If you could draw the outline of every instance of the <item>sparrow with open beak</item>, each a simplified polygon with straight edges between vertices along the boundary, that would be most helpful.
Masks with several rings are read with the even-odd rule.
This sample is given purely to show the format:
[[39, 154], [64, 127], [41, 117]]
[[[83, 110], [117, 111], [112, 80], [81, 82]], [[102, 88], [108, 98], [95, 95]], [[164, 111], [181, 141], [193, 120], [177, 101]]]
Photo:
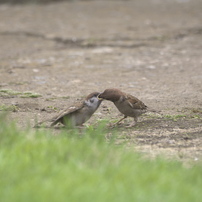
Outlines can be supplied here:
[[124, 114], [124, 117], [117, 122], [116, 124], [119, 124], [121, 121], [129, 116], [134, 118], [134, 123], [131, 125], [129, 126], [133, 126], [136, 124], [138, 117], [139, 116], [147, 111], [147, 106], [141, 101], [137, 98], [129, 94], [125, 93], [118, 89], [112, 88], [108, 88], [110, 89], [106, 89], [105, 91], [98, 95], [98, 98], [101, 100], [108, 100], [114, 103], [118, 110], [123, 114]]
[[52, 126], [56, 125], [57, 123], [61, 123], [64, 125], [73, 127], [82, 125], [84, 123], [88, 120], [90, 119], [90, 118], [97, 109], [103, 100], [98, 99], [99, 92], [93, 92], [86, 97], [84, 101], [81, 102], [71, 106], [65, 110], [63, 111], [58, 115], [50, 119], [40, 122], [33, 127], [38, 127], [43, 123], [49, 121], [47, 122], [52, 122], [51, 125]]

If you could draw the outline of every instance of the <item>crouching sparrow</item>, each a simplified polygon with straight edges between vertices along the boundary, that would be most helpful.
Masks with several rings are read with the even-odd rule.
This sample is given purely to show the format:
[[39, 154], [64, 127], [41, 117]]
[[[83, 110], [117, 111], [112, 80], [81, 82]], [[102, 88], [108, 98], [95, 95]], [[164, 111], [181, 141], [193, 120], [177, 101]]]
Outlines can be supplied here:
[[129, 126], [133, 126], [136, 124], [138, 116], [139, 116], [147, 111], [147, 106], [141, 101], [137, 98], [129, 94], [125, 93], [118, 89], [112, 88], [108, 88], [110, 89], [106, 89], [105, 91], [98, 95], [98, 98], [101, 100], [108, 100], [114, 103], [118, 110], [123, 114], [124, 114], [124, 117], [117, 122], [116, 124], [119, 124], [121, 121], [129, 116], [134, 118], [134, 123], [131, 125]]
[[33, 127], [38, 127], [43, 123], [49, 121], [47, 122], [52, 122], [51, 125], [52, 126], [56, 125], [57, 123], [61, 123], [64, 125], [73, 127], [75, 126], [79, 126], [86, 122], [86, 121], [90, 119], [90, 118], [97, 109], [103, 100], [98, 99], [99, 92], [93, 92], [86, 97], [84, 101], [81, 102], [71, 106], [65, 110], [63, 111], [58, 115], [50, 119], [40, 122]]

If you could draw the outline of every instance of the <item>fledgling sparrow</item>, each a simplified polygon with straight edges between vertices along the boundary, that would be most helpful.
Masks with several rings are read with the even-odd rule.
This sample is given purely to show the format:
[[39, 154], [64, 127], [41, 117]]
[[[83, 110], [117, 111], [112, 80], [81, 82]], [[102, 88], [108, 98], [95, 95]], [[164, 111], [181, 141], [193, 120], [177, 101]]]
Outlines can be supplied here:
[[63, 111], [58, 115], [50, 119], [40, 122], [33, 127], [38, 127], [43, 123], [49, 121], [47, 122], [52, 122], [51, 125], [52, 126], [56, 125], [57, 123], [61, 123], [64, 125], [73, 127], [82, 125], [84, 123], [88, 120], [90, 119], [90, 118], [97, 109], [103, 100], [98, 99], [99, 92], [93, 92], [86, 97], [84, 101], [81, 102], [71, 106], [65, 110]]
[[112, 88], [108, 88], [110, 89], [106, 89], [105, 91], [98, 95], [98, 98], [102, 100], [108, 100], [114, 103], [118, 110], [123, 114], [124, 114], [124, 117], [117, 122], [116, 124], [120, 123], [121, 121], [129, 116], [134, 118], [134, 123], [130, 126], [134, 126], [136, 124], [138, 116], [139, 116], [147, 111], [147, 106], [141, 101], [137, 98], [129, 94], [125, 93], [118, 89]]

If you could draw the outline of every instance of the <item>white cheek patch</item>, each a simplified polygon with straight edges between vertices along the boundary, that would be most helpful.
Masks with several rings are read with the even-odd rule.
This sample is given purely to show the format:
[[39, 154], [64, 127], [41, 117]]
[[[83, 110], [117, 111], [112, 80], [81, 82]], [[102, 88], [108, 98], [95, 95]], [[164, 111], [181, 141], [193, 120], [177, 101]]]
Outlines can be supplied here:
[[[94, 97], [96, 98], [91, 98], [91, 102], [90, 100], [85, 101], [86, 105], [90, 107], [94, 110], [97, 108], [99, 100], [97, 99], [99, 98]], [[93, 103], [92, 101], [93, 99]]]

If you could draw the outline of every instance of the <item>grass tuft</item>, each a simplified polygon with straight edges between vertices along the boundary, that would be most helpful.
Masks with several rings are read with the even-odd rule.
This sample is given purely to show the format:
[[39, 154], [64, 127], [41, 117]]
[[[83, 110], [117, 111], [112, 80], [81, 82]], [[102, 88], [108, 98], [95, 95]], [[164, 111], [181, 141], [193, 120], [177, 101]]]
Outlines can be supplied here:
[[174, 120], [172, 121], [177, 121], [178, 119], [185, 118], [188, 116], [183, 114], [182, 114], [179, 114], [175, 115], [165, 115], [164, 117], [167, 119]]
[[[17, 128], [15, 124], [10, 122], [9, 123], [4, 114], [0, 118], [1, 125], [0, 130], [0, 195], [1, 201], [7, 202], [18, 201], [22, 202], [55, 201], [94, 201], [98, 202], [109, 201], [113, 202], [122, 201], [184, 201], [198, 201], [201, 195], [202, 179], [201, 164], [195, 165], [189, 168], [185, 168], [180, 162], [164, 160], [160, 157], [154, 160], [144, 159], [139, 154], [120, 146], [115, 145], [113, 141], [106, 140], [106, 126], [104, 121], [94, 126], [89, 126], [81, 133], [79, 129], [65, 130], [61, 130], [60, 134], [55, 135], [49, 130], [42, 129], [38, 130], [31, 129], [21, 130]], [[116, 133], [111, 135], [116, 136]]]
[[29, 92], [25, 92], [19, 97], [24, 98], [36, 98], [41, 97], [43, 96], [37, 93]]
[[31, 92], [22, 92], [14, 91], [10, 89], [0, 89], [0, 97], [5, 97], [14, 96], [18, 96], [19, 94], [19, 97], [24, 98], [35, 98], [42, 97], [42, 95], [37, 93]]
[[8, 105], [2, 104], [4, 105], [0, 105], [0, 111], [10, 111], [14, 112], [18, 111], [19, 108], [17, 106], [13, 105]]

